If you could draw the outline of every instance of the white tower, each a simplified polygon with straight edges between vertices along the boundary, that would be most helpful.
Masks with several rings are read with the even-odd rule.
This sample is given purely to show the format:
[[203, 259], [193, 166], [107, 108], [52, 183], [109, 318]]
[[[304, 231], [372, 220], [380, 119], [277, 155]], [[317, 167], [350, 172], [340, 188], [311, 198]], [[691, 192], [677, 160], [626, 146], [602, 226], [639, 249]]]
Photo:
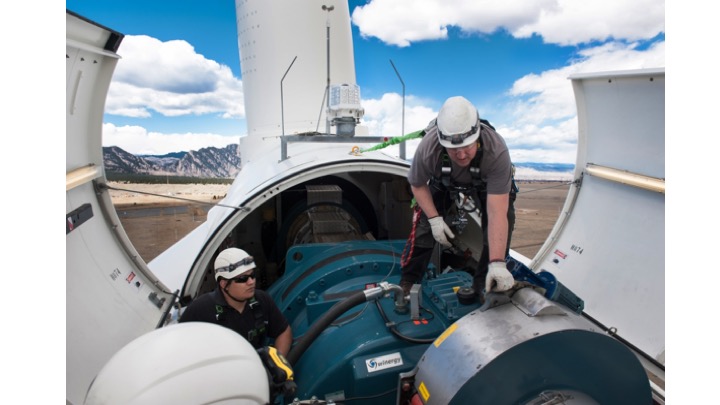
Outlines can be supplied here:
[[356, 86], [350, 17], [347, 1], [329, 0], [236, 0], [238, 39], [248, 134], [241, 142], [240, 149], [244, 164], [279, 148], [280, 136], [317, 131], [322, 133], [326, 131], [326, 111], [328, 104], [326, 93], [327, 84]]

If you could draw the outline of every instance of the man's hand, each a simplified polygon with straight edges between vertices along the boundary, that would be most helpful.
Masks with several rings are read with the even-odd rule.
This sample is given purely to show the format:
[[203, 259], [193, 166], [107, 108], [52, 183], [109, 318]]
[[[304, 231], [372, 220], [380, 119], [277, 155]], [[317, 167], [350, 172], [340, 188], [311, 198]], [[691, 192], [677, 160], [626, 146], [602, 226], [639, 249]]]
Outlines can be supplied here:
[[494, 262], [489, 264], [489, 268], [486, 280], [485, 292], [489, 292], [493, 291], [498, 292], [506, 291], [513, 287], [514, 283], [514, 279], [511, 273], [507, 269], [505, 262]]
[[447, 236], [451, 238], [455, 237], [453, 233], [449, 227], [445, 222], [442, 216], [437, 216], [429, 219], [428, 220], [431, 226], [432, 233], [435, 240], [442, 245], [448, 247], [452, 246], [450, 242], [448, 241]]

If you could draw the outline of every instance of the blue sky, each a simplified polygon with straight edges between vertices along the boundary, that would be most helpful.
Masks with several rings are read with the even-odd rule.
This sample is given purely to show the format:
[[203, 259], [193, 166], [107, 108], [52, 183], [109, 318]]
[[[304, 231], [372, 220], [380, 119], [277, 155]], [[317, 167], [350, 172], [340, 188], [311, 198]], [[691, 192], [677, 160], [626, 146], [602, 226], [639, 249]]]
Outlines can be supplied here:
[[[482, 116], [492, 122], [508, 142], [514, 162], [574, 163], [577, 133], [574, 98], [568, 77], [572, 73], [665, 67], [665, 4], [654, 0], [590, 0], [586, 1], [558, 0], [457, 1], [451, 9], [444, 0], [375, 0], [350, 2], [357, 77], [365, 110], [363, 121], [373, 135], [396, 136], [401, 133], [402, 86], [389, 61], [393, 61], [405, 84], [406, 103], [405, 134], [423, 128], [448, 96], [463, 95], [477, 106]], [[67, 0], [66, 8], [126, 35], [118, 53], [122, 56], [110, 86], [103, 129], [104, 146], [116, 145], [134, 154], [158, 154], [234, 143], [246, 133], [233, 0], [193, 1], [155, 2], [149, 1]], [[182, 86], [173, 87], [173, 80], [190, 74], [198, 81], [215, 81], [216, 94], [192, 95], [183, 93]]]

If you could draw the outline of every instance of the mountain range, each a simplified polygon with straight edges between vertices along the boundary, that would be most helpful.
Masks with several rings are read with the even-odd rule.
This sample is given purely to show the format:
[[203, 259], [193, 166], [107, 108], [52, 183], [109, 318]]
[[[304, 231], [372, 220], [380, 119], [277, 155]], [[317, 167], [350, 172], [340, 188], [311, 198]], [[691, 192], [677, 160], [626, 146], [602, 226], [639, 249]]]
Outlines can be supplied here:
[[237, 144], [231, 144], [224, 148], [208, 147], [196, 151], [178, 152], [162, 155], [134, 155], [116, 146], [103, 147], [103, 158], [106, 171], [111, 173], [144, 175], [183, 176], [201, 178], [233, 178], [240, 172], [241, 160]]
[[[232, 144], [223, 148], [209, 147], [194, 151], [172, 153], [164, 155], [134, 155], [116, 146], [103, 147], [103, 156], [106, 172], [121, 174], [142, 175], [181, 176], [199, 178], [223, 178], [234, 179], [240, 171], [241, 159], [237, 144]], [[516, 163], [516, 180], [538, 180], [567, 181], [573, 178], [574, 164], [550, 163]]]

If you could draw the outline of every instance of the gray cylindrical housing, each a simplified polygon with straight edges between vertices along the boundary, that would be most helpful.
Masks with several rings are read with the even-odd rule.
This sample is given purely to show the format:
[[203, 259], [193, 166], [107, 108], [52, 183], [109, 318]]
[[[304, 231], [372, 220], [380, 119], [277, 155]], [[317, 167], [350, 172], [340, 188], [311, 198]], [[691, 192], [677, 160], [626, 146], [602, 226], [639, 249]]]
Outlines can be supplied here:
[[[580, 403], [647, 404], [652, 402], [648, 378], [640, 362], [630, 350], [615, 339], [600, 332], [586, 319], [546, 299], [540, 294], [530, 289], [524, 289], [524, 297], [485, 311], [474, 311], [456, 322], [430, 346], [418, 364], [415, 386], [425, 404], [525, 404], [550, 392], [562, 392]], [[541, 311], [524, 308], [525, 302], [544, 301]]]

